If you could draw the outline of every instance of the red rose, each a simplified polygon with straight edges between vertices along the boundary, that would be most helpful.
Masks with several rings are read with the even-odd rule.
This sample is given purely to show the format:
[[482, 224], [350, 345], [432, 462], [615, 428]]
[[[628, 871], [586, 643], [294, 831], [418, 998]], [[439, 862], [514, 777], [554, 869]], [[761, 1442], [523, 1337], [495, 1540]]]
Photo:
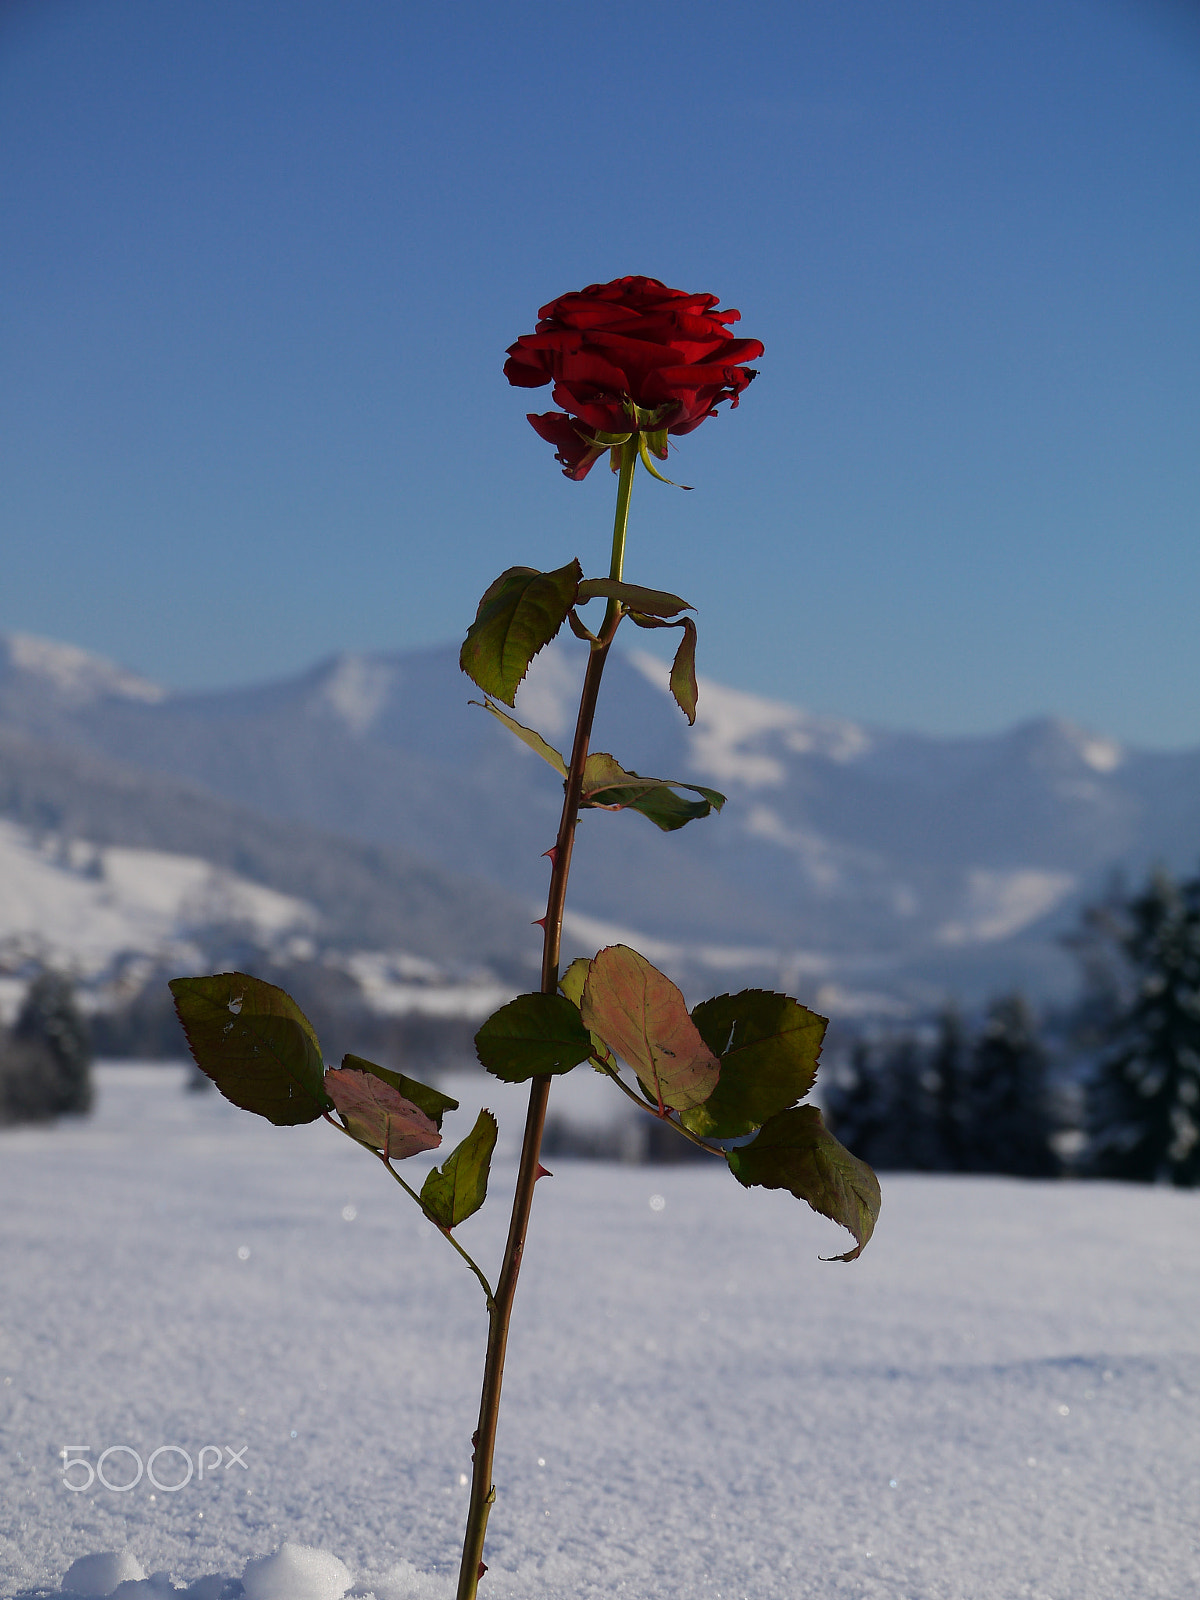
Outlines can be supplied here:
[[554, 382], [553, 399], [563, 411], [528, 416], [537, 433], [555, 446], [568, 478], [582, 479], [610, 442], [595, 435], [627, 435], [631, 432], [686, 434], [715, 412], [718, 402], [728, 399], [736, 407], [740, 394], [757, 374], [741, 363], [760, 357], [765, 347], [757, 340], [731, 338], [727, 325], [741, 319], [737, 310], [716, 311], [718, 296], [671, 290], [655, 279], [632, 276], [565, 295], [541, 309], [536, 330], [509, 347], [504, 373], [514, 386], [537, 387]]

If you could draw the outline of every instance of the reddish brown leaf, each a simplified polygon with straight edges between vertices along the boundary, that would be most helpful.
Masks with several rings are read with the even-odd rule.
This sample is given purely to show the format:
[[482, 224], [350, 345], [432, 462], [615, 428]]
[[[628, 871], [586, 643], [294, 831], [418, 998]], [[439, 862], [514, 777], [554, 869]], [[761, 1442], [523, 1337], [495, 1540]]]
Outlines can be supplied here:
[[388, 1159], [402, 1159], [422, 1151], [437, 1148], [443, 1140], [435, 1124], [426, 1114], [387, 1083], [369, 1073], [355, 1069], [329, 1069], [325, 1075], [325, 1089], [352, 1135], [363, 1143], [382, 1151]]
[[633, 1070], [662, 1107], [682, 1110], [702, 1104], [711, 1095], [719, 1077], [719, 1064], [693, 1023], [680, 990], [640, 954], [626, 946], [618, 945], [601, 950], [591, 964], [580, 1005], [584, 1025], [603, 1039]]

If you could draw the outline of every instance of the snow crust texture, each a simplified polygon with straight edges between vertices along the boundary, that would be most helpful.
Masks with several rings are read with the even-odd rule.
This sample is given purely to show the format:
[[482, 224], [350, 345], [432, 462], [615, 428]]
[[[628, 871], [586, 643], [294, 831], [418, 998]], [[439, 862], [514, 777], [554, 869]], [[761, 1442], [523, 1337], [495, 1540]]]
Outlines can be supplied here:
[[136, 1582], [145, 1578], [145, 1571], [133, 1555], [127, 1551], [96, 1553], [80, 1557], [72, 1563], [63, 1580], [63, 1591], [89, 1597], [110, 1595], [121, 1583], [128, 1581]]
[[[483, 1600], [1191, 1600], [1200, 1590], [1196, 1503], [1200, 1458], [1200, 1194], [1130, 1187], [884, 1175], [884, 1214], [868, 1252], [851, 1267], [818, 1262], [844, 1244], [837, 1230], [781, 1195], [742, 1191], [721, 1171], [558, 1162], [538, 1192], [510, 1346]], [[278, 1131], [209, 1095], [185, 1094], [183, 1068], [104, 1067], [92, 1121], [0, 1133], [0, 1598], [114, 1594], [121, 1600], [451, 1599], [487, 1324], [478, 1284], [378, 1167], [322, 1126]], [[463, 1242], [493, 1272], [502, 1244], [511, 1166], [501, 1162], [488, 1206], [462, 1228]], [[465, 1135], [481, 1102], [519, 1126], [524, 1093], [484, 1079], [445, 1124], [448, 1144]]]

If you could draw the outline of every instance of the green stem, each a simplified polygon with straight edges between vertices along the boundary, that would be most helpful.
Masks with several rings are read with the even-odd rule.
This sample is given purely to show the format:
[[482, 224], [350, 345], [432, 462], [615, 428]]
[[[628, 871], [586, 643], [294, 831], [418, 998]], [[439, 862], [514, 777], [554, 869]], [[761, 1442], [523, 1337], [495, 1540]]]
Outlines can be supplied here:
[[609, 574], [611, 580], [619, 582], [623, 577], [623, 566], [632, 484], [638, 457], [638, 435], [634, 434], [623, 448], [619, 478]]
[[[531, 1084], [524, 1136], [504, 1259], [489, 1314], [489, 1331], [478, 1425], [475, 1435], [471, 1493], [456, 1600], [476, 1600], [488, 1519], [495, 1497], [492, 1472], [504, 1367], [511, 1312], [527, 1234], [535, 1184], [540, 1173], [540, 1152], [551, 1078], [535, 1077]], [[557, 992], [563, 912], [592, 725], [605, 661], [620, 618], [620, 603], [610, 599], [597, 642], [591, 645], [581, 696], [558, 833], [554, 848], [543, 938], [541, 992]], [[638, 457], [638, 436], [635, 432], [622, 449], [609, 577], [621, 582], [632, 483]]]
[[419, 1194], [410, 1186], [392, 1166], [388, 1157], [380, 1150], [359, 1140], [343, 1125], [335, 1120], [328, 1112], [323, 1112], [324, 1120], [359, 1146], [378, 1158], [392, 1177], [420, 1208], [424, 1216], [447, 1240], [474, 1273], [483, 1288], [490, 1312], [494, 1303], [493, 1293], [486, 1277], [475, 1262], [448, 1230], [444, 1228], [428, 1215]]
[[664, 1121], [683, 1137], [707, 1153], [724, 1158], [726, 1153], [721, 1149], [707, 1143], [669, 1115], [661, 1116], [656, 1108], [644, 1100], [623, 1081], [617, 1071], [601, 1064], [601, 1069], [632, 1102], [641, 1110], [659, 1121]]
[[430, 1218], [418, 1194], [391, 1165], [389, 1160], [380, 1152], [376, 1152], [391, 1176], [421, 1208], [427, 1219], [447, 1240], [475, 1275], [484, 1291], [489, 1312], [494, 1308], [494, 1294], [485, 1275], [477, 1264], [461, 1245], [450, 1230]]

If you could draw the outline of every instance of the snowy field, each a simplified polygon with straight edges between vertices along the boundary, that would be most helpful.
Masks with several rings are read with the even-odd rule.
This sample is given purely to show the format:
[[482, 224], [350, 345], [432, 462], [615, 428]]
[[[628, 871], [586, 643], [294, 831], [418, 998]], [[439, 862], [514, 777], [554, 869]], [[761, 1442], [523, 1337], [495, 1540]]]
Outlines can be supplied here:
[[[884, 1181], [884, 1210], [874, 1241], [859, 1263], [821, 1264], [845, 1237], [785, 1196], [743, 1191], [722, 1171], [554, 1162], [555, 1176], [541, 1185], [516, 1309], [482, 1600], [1190, 1600], [1200, 1591], [1200, 1195], [1104, 1185], [898, 1176]], [[446, 1245], [371, 1161], [324, 1126], [278, 1131], [213, 1096], [184, 1094], [182, 1068], [104, 1067], [97, 1115], [86, 1123], [0, 1133], [0, 1595], [56, 1594], [76, 1558], [128, 1550], [126, 1571], [165, 1575], [205, 1599], [342, 1593], [343, 1580], [288, 1578], [247, 1564], [288, 1542], [322, 1548], [346, 1563], [355, 1596], [443, 1600], [452, 1591], [486, 1323], [479, 1288]], [[64, 1487], [62, 1450], [127, 1445], [166, 1486], [203, 1458], [204, 1478], [160, 1488]], [[512, 1167], [495, 1174], [493, 1199], [462, 1231], [466, 1247], [494, 1266]], [[519, 1125], [524, 1092], [478, 1079], [477, 1096], [446, 1122], [452, 1143], [482, 1100]], [[107, 1457], [103, 1474], [115, 1485], [137, 1470], [128, 1450]], [[166, 1576], [126, 1585], [128, 1598], [173, 1593]]]

